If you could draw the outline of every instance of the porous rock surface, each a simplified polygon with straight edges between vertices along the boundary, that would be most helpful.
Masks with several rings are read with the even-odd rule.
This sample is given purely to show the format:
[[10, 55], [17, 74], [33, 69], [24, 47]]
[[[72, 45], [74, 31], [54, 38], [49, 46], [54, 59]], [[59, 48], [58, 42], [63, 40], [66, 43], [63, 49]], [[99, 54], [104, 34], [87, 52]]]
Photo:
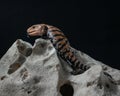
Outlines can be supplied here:
[[91, 68], [85, 72], [79, 75], [72, 75], [69, 73], [72, 69], [68, 66], [68, 64], [57, 55], [56, 51], [52, 45], [49, 40], [37, 39], [34, 45], [34, 46], [20, 39], [18, 39], [9, 49], [3, 57], [1, 58], [0, 63], [0, 96], [64, 96], [64, 95], [60, 93], [60, 89], [64, 84], [68, 84], [72, 86], [74, 91], [72, 96], [120, 96], [120, 71], [116, 69], [114, 69], [100, 62], [95, 60], [89, 56], [82, 52], [74, 49], [77, 57], [78, 57], [83, 64], [87, 64], [91, 66]]

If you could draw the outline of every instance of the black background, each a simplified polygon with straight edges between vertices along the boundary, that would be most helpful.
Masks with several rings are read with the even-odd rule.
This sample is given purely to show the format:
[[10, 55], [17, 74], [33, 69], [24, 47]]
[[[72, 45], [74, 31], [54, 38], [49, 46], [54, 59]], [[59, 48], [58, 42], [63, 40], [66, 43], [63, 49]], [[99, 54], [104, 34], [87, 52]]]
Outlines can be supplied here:
[[61, 29], [65, 33], [69, 40], [71, 44], [71, 46], [82, 51], [86, 53], [95, 59], [102, 61], [104, 63], [116, 68], [120, 69], [119, 61], [120, 61], [119, 57], [120, 51], [120, 41], [119, 43], [120, 37], [119, 33], [120, 29], [120, 5], [119, 0], [66, 0], [18, 0], [5, 0], [2, 2], [0, 2], [0, 57], [2, 57], [11, 45], [19, 38], [32, 43], [34, 42], [35, 38], [27, 38], [26, 35], [26, 29], [33, 24], [40, 23], [45, 23], [53, 25]]

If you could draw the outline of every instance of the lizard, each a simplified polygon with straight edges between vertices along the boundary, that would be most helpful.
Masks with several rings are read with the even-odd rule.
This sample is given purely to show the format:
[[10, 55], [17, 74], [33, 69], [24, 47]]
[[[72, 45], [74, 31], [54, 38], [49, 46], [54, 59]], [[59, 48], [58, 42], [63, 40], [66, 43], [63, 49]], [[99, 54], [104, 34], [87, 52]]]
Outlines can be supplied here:
[[37, 24], [30, 26], [27, 30], [27, 34], [30, 36], [39, 36], [44, 39], [49, 39], [53, 45], [56, 50], [58, 54], [62, 59], [68, 63], [68, 65], [74, 70], [70, 73], [74, 75], [80, 74], [80, 73], [85, 71], [89, 69], [91, 67], [86, 65], [85, 65], [80, 62], [80, 59], [79, 61], [77, 57], [76, 57], [74, 52], [70, 45], [70, 44], [67, 38], [62, 31], [58, 28], [54, 26], [46, 24]]

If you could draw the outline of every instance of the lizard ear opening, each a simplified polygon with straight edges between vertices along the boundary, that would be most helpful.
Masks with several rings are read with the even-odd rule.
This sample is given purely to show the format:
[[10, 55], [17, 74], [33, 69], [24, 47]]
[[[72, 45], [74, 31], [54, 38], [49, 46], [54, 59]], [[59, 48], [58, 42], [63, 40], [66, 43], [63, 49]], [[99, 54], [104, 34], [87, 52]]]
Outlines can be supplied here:
[[41, 32], [44, 34], [46, 34], [48, 30], [48, 27], [46, 25], [42, 25], [44, 26], [41, 26]]
[[43, 38], [47, 38], [47, 34], [48, 28], [45, 24], [41, 24], [40, 32], [42, 37]]

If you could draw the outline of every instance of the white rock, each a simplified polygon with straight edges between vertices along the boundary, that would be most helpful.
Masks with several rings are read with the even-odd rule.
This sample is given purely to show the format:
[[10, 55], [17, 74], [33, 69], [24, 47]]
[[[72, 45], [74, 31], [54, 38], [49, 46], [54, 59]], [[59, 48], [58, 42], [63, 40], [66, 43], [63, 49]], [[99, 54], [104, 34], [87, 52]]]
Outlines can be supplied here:
[[[91, 68], [82, 74], [78, 75], [71, 75], [70, 72], [72, 70], [65, 61], [60, 58], [57, 54], [56, 51], [52, 45], [49, 40], [37, 39], [33, 47], [28, 43], [19, 39], [10, 47], [10, 48], [5, 55], [1, 58], [0, 63], [0, 96], [120, 96], [120, 71], [116, 69], [114, 69], [100, 62], [95, 60], [84, 53], [81, 52], [74, 49], [77, 57], [78, 57], [83, 64], [87, 64], [91, 66]], [[73, 87], [74, 91], [73, 95], [68, 94], [71, 93], [65, 89], [64, 88], [65, 93], [70, 95], [64, 95], [64, 93], [61, 94], [60, 92], [65, 84], [71, 85]]]

